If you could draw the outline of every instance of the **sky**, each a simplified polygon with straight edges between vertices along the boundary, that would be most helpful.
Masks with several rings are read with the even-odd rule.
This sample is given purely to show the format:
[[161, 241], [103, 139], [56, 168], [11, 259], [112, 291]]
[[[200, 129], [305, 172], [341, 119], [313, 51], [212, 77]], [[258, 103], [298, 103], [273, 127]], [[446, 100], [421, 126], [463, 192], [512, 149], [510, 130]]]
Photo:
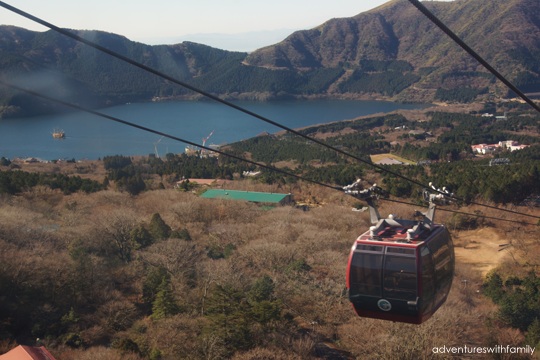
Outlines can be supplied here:
[[[227, 43], [226, 38], [234, 40], [229, 46], [236, 47], [242, 42], [247, 32], [253, 43], [257, 43], [256, 37], [260, 37], [259, 42], [272, 41], [272, 34], [280, 40], [296, 30], [312, 28], [332, 18], [353, 16], [383, 4], [387, 0], [275, 0], [271, 1], [251, 0], [205, 0], [201, 1], [171, 0], [94, 0], [90, 1], [58, 0], [37, 1], [33, 0], [2, 0], [11, 5], [62, 28], [99, 30], [120, 34], [132, 40], [150, 44], [165, 43], [175, 43], [193, 38], [200, 39], [202, 34], [214, 34], [205, 42], [215, 41]], [[0, 25], [14, 25], [36, 31], [44, 31], [48, 29], [0, 7]], [[239, 34], [234, 36], [217, 36], [216, 34]], [[263, 38], [270, 35], [270, 39]]]

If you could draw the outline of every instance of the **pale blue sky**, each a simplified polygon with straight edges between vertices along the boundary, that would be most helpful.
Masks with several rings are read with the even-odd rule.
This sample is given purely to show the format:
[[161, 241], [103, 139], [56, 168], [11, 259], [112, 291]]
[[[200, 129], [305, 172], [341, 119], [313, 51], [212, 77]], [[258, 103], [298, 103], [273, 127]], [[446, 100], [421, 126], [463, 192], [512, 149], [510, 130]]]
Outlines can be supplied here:
[[[388, 0], [278, 0], [268, 1], [246, 0], [204, 0], [200, 1], [170, 0], [94, 0], [90, 1], [70, 0], [2, 0], [11, 5], [63, 28], [100, 30], [123, 35], [132, 40], [153, 44], [162, 43], [171, 43], [186, 40], [199, 42], [200, 36], [191, 38], [186, 34], [234, 34], [258, 31], [275, 30], [274, 39], [261, 39], [256, 47], [270, 45], [267, 41], [276, 42], [282, 40], [284, 31], [279, 29], [295, 30], [312, 28], [332, 18], [341, 17], [350, 17], [383, 4]], [[0, 25], [14, 25], [33, 30], [43, 31], [47, 29], [0, 7]], [[216, 46], [230, 50], [251, 51], [246, 49], [233, 49], [231, 45]], [[241, 35], [233, 39], [238, 43], [245, 38]], [[220, 38], [215, 38], [216, 43], [206, 43], [213, 46], [220, 43]]]
[[[383, 4], [386, 0], [277, 0], [269, 1], [245, 0], [205, 0], [201, 1], [145, 0], [94, 0], [90, 1], [64, 0], [4, 0], [9, 4], [61, 27], [80, 29], [96, 29], [121, 34], [129, 38], [145, 38], [179, 36], [198, 33], [225, 33], [229, 34], [265, 30], [309, 28], [335, 17], [349, 17]], [[0, 7], [0, 24], [15, 25], [34, 30], [43, 30], [44, 28]]]

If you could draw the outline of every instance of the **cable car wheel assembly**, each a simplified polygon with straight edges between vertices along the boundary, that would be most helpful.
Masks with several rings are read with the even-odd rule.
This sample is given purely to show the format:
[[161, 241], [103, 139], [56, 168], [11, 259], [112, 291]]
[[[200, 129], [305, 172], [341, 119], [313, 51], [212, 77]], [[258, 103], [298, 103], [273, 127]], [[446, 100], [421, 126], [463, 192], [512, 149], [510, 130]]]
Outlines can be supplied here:
[[[433, 223], [436, 206], [450, 203], [450, 198], [440, 193], [433, 194], [427, 189], [421, 190], [422, 197], [430, 203], [427, 212], [415, 211], [415, 216], [421, 216], [423, 220], [412, 220], [398, 219], [392, 214], [382, 219], [373, 201], [387, 193], [376, 185], [364, 190], [359, 190], [360, 180], [343, 188], [345, 193], [367, 202], [371, 225], [370, 229], [358, 237], [352, 247], [349, 258], [347, 276], [347, 288], [348, 296], [354, 310], [358, 316], [407, 323], [420, 324], [429, 319], [446, 300], [454, 277], [455, 257], [452, 239], [445, 225]], [[438, 190], [430, 183], [434, 190]]]

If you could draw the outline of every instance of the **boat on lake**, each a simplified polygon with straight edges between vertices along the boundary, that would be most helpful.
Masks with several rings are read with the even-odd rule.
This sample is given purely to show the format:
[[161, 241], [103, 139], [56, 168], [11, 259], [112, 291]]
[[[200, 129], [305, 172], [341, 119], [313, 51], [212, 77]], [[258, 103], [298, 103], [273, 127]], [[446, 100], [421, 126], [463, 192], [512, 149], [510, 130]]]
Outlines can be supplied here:
[[53, 128], [53, 132], [50, 134], [52, 134], [54, 138], [64, 139], [65, 137], [65, 132], [62, 130], [57, 130], [59, 129], [54, 130]]

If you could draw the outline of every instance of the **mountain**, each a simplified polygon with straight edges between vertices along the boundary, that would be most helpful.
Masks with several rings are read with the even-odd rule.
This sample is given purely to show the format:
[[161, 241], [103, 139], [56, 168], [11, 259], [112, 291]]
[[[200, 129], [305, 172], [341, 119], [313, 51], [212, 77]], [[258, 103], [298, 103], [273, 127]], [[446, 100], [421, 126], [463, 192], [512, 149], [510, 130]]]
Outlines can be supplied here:
[[[361, 60], [403, 60], [412, 64], [415, 68], [428, 67], [441, 67], [455, 71], [470, 71], [481, 70], [475, 61], [455, 44], [406, 0], [394, 0], [377, 8], [350, 18], [333, 19], [311, 30], [295, 32], [282, 42], [258, 50], [249, 55], [245, 62], [250, 65], [277, 68], [293, 68], [297, 69], [344, 66], [357, 66]], [[457, 0], [450, 2], [426, 1], [422, 3], [482, 56], [503, 71], [511, 59], [508, 50], [538, 49], [540, 44], [540, 2], [533, 0]]]
[[[249, 53], [225, 51], [192, 42], [152, 46], [134, 42], [122, 36], [105, 32], [72, 30], [76, 34], [202, 89], [230, 99], [236, 98], [265, 100], [298, 97], [339, 98], [383, 98], [406, 102], [457, 101], [464, 102], [511, 94], [467, 54], [456, 45], [406, 0], [393, 0], [377, 8], [349, 18], [332, 19], [313, 29], [294, 32], [282, 42]], [[127, 102], [150, 100], [155, 97], [165, 98], [194, 97], [191, 92], [51, 31], [40, 33], [10, 26], [0, 26], [0, 76], [82, 105], [97, 107]], [[424, 2], [424, 4], [484, 58], [512, 80], [525, 92], [540, 92], [540, 3], [536, 0], [456, 0], [451, 2]], [[0, 88], [0, 116], [17, 117], [61, 110], [54, 105]]]

